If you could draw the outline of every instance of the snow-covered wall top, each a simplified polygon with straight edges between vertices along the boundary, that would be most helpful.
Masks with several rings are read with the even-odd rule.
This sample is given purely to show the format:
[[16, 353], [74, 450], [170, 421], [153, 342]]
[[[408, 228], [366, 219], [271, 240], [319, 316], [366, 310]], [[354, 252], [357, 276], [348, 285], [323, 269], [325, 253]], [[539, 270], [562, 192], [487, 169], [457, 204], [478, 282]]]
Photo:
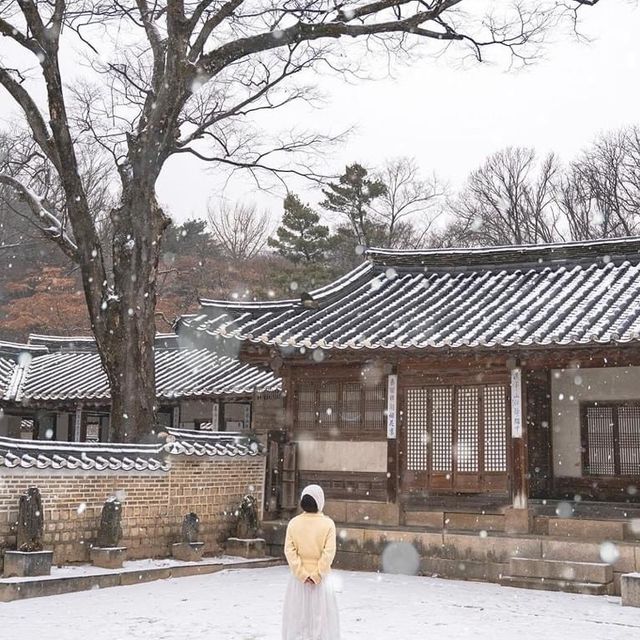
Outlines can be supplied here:
[[112, 443], [70, 443], [54, 441], [29, 441], [0, 437], [0, 467], [8, 468], [95, 471], [168, 471], [171, 467], [171, 456], [181, 455], [201, 457], [241, 457], [262, 455], [263, 449], [257, 439], [237, 433], [213, 433], [207, 434], [196, 431], [169, 429], [162, 441], [155, 444], [137, 444], [131, 445]]

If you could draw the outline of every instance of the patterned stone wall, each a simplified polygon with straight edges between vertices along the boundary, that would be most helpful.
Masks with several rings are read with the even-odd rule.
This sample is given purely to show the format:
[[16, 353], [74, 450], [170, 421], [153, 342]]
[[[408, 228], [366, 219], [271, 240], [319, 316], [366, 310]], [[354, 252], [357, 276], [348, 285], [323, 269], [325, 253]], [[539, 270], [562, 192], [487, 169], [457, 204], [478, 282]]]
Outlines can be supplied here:
[[205, 554], [217, 553], [229, 525], [229, 516], [246, 493], [253, 493], [262, 505], [265, 457], [261, 456], [217, 457], [192, 458], [187, 456], [171, 456], [171, 471], [140, 472], [45, 470], [0, 468], [0, 548], [15, 548], [15, 528], [19, 496], [31, 486], [37, 486], [41, 491], [45, 513], [45, 548], [54, 550], [54, 561], [58, 564], [87, 561], [90, 546], [96, 537], [103, 503], [109, 496], [118, 495], [123, 501], [123, 545], [127, 547], [129, 559], [169, 556], [171, 544], [178, 541], [183, 515], [194, 510], [201, 520], [201, 536], [205, 543]]

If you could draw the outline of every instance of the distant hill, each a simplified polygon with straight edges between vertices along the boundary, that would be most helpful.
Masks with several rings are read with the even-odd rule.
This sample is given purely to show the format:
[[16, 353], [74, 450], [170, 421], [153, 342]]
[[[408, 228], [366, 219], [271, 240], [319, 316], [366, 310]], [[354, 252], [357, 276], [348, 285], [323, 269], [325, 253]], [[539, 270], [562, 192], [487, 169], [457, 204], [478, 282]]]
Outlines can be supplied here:
[[[67, 335], [90, 332], [90, 326], [79, 271], [64, 258], [56, 249], [45, 242], [34, 247], [33, 243], [0, 252], [0, 339], [22, 341], [30, 332]], [[283, 259], [273, 255], [261, 255], [246, 261], [236, 263], [214, 255], [202, 256], [166, 254], [160, 268], [157, 326], [159, 331], [167, 331], [177, 315], [197, 310], [199, 297], [245, 299], [290, 296], [289, 283], [295, 276], [295, 269]]]

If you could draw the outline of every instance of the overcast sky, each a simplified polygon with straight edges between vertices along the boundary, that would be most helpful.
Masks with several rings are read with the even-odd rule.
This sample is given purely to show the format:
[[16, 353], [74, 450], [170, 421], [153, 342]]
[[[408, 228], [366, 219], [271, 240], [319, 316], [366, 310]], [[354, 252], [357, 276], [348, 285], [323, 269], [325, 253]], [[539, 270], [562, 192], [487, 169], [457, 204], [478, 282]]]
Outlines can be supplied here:
[[[545, 58], [525, 70], [509, 71], [507, 63], [453, 65], [450, 59], [436, 59], [427, 51], [410, 65], [396, 66], [392, 77], [348, 84], [335, 76], [318, 79], [325, 98], [322, 108], [312, 109], [301, 107], [262, 116], [261, 123], [275, 132], [296, 125], [334, 132], [356, 127], [347, 141], [326, 155], [326, 169], [338, 175], [347, 163], [357, 161], [372, 168], [390, 157], [413, 156], [426, 176], [435, 173], [455, 189], [463, 183], [467, 175], [489, 154], [508, 145], [535, 147], [541, 155], [553, 150], [566, 162], [600, 132], [640, 122], [640, 8], [635, 0], [602, 0], [594, 7], [582, 9], [582, 30], [592, 41], [580, 42], [570, 35], [557, 33], [546, 49]], [[196, 160], [183, 155], [168, 162], [158, 184], [159, 198], [176, 221], [205, 216], [208, 201], [219, 202], [221, 198], [256, 202], [279, 219], [284, 191], [272, 195], [259, 191], [251, 179], [236, 175], [229, 183]], [[4, 93], [0, 99], [0, 122], [9, 127], [16, 108]], [[321, 193], [307, 184], [293, 183], [289, 186], [313, 204], [321, 199]], [[498, 0], [476, 0], [498, 6]], [[374, 59], [374, 65], [384, 66], [385, 60]], [[67, 55], [75, 65], [75, 52]]]
[[[426, 174], [435, 172], [456, 187], [490, 153], [508, 145], [534, 146], [543, 153], [555, 150], [564, 161], [568, 159], [600, 132], [630, 124], [640, 124], [640, 8], [631, 0], [601, 0], [597, 6], [583, 11], [583, 31], [593, 39], [589, 44], [556, 36], [556, 42], [549, 46], [545, 58], [534, 66], [517, 72], [509, 72], [504, 65], [452, 65], [446, 61], [425, 57], [409, 66], [395, 69], [395, 78], [347, 85], [337, 80], [325, 79], [322, 84], [328, 103], [311, 114], [317, 124], [340, 129], [354, 125], [358, 128], [345, 144], [333, 150], [330, 159], [337, 173], [347, 162], [359, 161], [371, 167], [393, 156], [413, 156]], [[221, 182], [197, 164], [181, 162], [169, 165], [160, 180], [159, 195], [176, 220], [204, 215], [208, 199], [217, 200], [221, 194]], [[250, 180], [236, 177], [226, 189], [226, 198], [255, 201], [278, 216], [281, 211], [281, 199], [258, 192]], [[313, 201], [314, 191], [304, 192], [306, 198]]]

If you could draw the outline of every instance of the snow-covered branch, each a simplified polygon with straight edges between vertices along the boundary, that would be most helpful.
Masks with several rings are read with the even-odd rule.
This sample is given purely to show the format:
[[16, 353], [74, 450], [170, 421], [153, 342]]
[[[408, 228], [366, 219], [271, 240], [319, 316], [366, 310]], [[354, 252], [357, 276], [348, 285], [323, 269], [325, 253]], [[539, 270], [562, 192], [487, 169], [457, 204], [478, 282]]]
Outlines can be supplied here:
[[62, 221], [47, 209], [42, 200], [28, 187], [12, 176], [0, 173], [0, 184], [4, 184], [16, 192], [20, 200], [24, 202], [28, 207], [32, 215], [32, 222], [44, 235], [57, 243], [66, 255], [75, 262], [79, 261], [78, 247], [65, 230]]

